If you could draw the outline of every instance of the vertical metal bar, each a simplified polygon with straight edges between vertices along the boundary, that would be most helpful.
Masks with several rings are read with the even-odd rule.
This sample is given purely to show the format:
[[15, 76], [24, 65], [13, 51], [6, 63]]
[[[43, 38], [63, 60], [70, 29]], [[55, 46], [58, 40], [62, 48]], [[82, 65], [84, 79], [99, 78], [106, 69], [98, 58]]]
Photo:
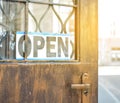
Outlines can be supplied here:
[[[7, 37], [6, 37], [6, 41], [5, 41], [5, 58], [7, 58]], [[3, 6], [4, 13], [6, 11], [6, 4], [5, 4], [5, 6]], [[5, 18], [5, 21], [7, 25], [7, 22]], [[6, 33], [8, 32], [6, 31]], [[6, 3], [6, 2], [5, 2]], [[7, 35], [7, 34], [6, 35]]]
[[[9, 59], [9, 38], [10, 30], [9, 28], [6, 32], [6, 37], [7, 35], [6, 39], [5, 46], [5, 58], [8, 59]], [[8, 1], [9, 2], [5, 2], [5, 7], [6, 15], [10, 16], [10, 2]], [[6, 19], [6, 23], [8, 26], [9, 23], [9, 19]], [[4, 9], [4, 8], [3, 7], [3, 9]], [[10, 26], [10, 25], [9, 24], [9, 26]]]
[[28, 59], [27, 58], [27, 47], [28, 43], [27, 45], [28, 35], [28, 1], [26, 1], [25, 6], [25, 47], [24, 60]]

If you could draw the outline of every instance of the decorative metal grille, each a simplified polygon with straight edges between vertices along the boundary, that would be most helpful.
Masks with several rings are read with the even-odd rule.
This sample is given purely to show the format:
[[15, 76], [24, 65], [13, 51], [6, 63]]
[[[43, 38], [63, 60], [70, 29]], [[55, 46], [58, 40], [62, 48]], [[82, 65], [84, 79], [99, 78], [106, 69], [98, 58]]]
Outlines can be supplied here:
[[53, 33], [66, 34], [68, 33], [74, 35], [75, 33], [75, 11], [77, 7], [77, 0], [1, 0], [0, 3], [0, 58], [1, 60], [10, 59], [15, 59], [15, 54], [16, 50], [15, 48], [16, 40], [15, 42], [16, 35], [16, 31], [35, 32], [49, 32]]

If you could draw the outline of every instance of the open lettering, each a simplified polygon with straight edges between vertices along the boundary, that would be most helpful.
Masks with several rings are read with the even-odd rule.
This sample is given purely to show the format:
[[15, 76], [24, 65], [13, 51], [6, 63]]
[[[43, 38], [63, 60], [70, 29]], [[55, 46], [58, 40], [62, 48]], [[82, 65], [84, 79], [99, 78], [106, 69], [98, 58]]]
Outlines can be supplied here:
[[16, 47], [16, 59], [24, 59], [24, 54], [26, 54], [27, 58], [27, 59], [31, 59], [46, 60], [46, 59], [50, 60], [54, 59], [54, 60], [58, 59], [57, 60], [61, 59], [65, 60], [66, 59], [74, 59], [74, 40], [73, 36], [67, 35], [62, 35], [64, 34], [60, 35], [61, 34], [57, 35], [40, 35], [36, 34], [38, 35], [33, 34], [35, 35], [28, 34], [27, 36], [27, 40], [23, 39], [26, 38], [23, 36], [25, 36], [24, 34], [20, 35], [19, 32], [16, 37], [16, 42], [17, 40]]

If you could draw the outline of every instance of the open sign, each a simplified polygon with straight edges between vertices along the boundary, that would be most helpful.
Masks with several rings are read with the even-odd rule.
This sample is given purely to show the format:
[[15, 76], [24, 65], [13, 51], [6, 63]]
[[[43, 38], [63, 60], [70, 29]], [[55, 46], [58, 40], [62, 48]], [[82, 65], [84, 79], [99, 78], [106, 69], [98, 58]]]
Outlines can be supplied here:
[[[55, 34], [47, 33], [33, 32], [29, 32], [27, 35], [27, 40], [24, 39], [25, 35], [25, 32], [17, 32], [16, 37], [16, 59], [24, 59], [24, 54], [26, 53], [27, 58], [25, 59], [32, 60], [73, 60], [74, 58], [74, 36], [72, 36], [68, 34]], [[26, 46], [25, 44], [26, 42]]]

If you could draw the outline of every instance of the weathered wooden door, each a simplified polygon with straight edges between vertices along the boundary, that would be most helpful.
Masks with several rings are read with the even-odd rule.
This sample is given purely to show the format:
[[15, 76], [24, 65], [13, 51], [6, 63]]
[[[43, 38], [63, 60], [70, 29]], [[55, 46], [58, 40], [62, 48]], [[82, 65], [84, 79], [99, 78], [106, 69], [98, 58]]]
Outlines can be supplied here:
[[[97, 43], [98, 45], [97, 34], [98, 36], [97, 29], [98, 25], [97, 18], [97, 0], [60, 0], [54, 1], [56, 0], [35, 0], [12, 0], [6, 1], [9, 9], [5, 6], [6, 4], [4, 0], [4, 2], [1, 1], [0, 8], [1, 21], [0, 22], [0, 30], [2, 31], [0, 35], [0, 57], [1, 61], [0, 66], [0, 103], [97, 103], [98, 75], [98, 59], [97, 54], [98, 49]], [[74, 59], [64, 60], [60, 60], [55, 58], [55, 60], [27, 60], [24, 54], [25, 60], [16, 60], [15, 58], [16, 48], [14, 51], [14, 42], [18, 42], [13, 39], [9, 38], [17, 31], [39, 31], [46, 30], [50, 31], [52, 27], [47, 25], [53, 25], [54, 24], [53, 28], [57, 30], [61, 33], [67, 33], [67, 26], [70, 27], [70, 31], [74, 33], [75, 41], [74, 47], [75, 45]], [[65, 10], [65, 6], [72, 8], [68, 16], [64, 14], [59, 14], [58, 11], [61, 10]], [[15, 10], [22, 8], [19, 4], [23, 5], [22, 13], [18, 17], [12, 14], [14, 11], [18, 15], [21, 11], [18, 10], [17, 13]], [[54, 16], [49, 16], [52, 13], [45, 14], [51, 9], [56, 18], [51, 18]], [[40, 16], [33, 13], [37, 12], [38, 15], [39, 10], [42, 15], [40, 20], [35, 19]], [[46, 22], [45, 26], [41, 26], [44, 17]], [[47, 7], [43, 6], [44, 10], [38, 9], [41, 5], [47, 5]], [[62, 20], [59, 15], [66, 16], [67, 19]], [[52, 22], [56, 20], [60, 22], [57, 24]], [[50, 18], [45, 18], [46, 14]], [[69, 20], [72, 24], [67, 24]], [[70, 4], [66, 4], [67, 1], [71, 3]], [[64, 8], [60, 8], [56, 6], [61, 6]], [[69, 19], [73, 17], [71, 15], [74, 15], [73, 19]], [[10, 35], [5, 39], [6, 35]], [[14, 41], [11, 42], [10, 43], [10, 39]], [[17, 17], [14, 19], [11, 17]], [[10, 9], [14, 10], [11, 12]], [[12, 6], [15, 4], [17, 6]], [[30, 24], [28, 23], [33, 22]], [[10, 45], [8, 44], [13, 43]], [[28, 47], [27, 45], [24, 46]], [[56, 2], [58, 1], [62, 2]], [[27, 36], [24, 37], [27, 38]]]

